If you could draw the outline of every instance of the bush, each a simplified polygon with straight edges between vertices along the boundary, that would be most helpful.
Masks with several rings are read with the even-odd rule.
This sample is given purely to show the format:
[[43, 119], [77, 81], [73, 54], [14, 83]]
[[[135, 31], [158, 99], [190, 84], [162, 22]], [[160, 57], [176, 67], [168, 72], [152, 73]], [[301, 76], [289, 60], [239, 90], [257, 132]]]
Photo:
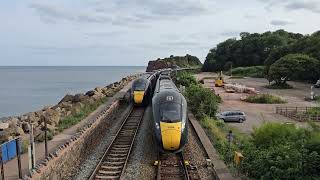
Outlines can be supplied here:
[[319, 131], [312, 129], [297, 128], [293, 125], [274, 123], [268, 123], [253, 131], [252, 138], [243, 150], [244, 158], [240, 169], [251, 177], [258, 179], [317, 179], [320, 175], [320, 141], [319, 139], [320, 135]]
[[270, 104], [277, 104], [286, 103], [286, 101], [281, 98], [280, 97], [269, 94], [259, 94], [257, 95], [251, 95], [247, 97], [247, 98], [243, 100], [250, 103]]
[[103, 98], [99, 100], [98, 100], [91, 104], [86, 104], [81, 108], [79, 112], [74, 112], [70, 115], [64, 118], [59, 122], [58, 129], [60, 132], [76, 124], [86, 117], [92, 112], [98, 108], [99, 106], [105, 102], [106, 102], [107, 98]]
[[186, 96], [188, 104], [188, 106], [193, 113], [194, 113], [196, 117], [201, 119], [205, 116], [214, 117], [217, 111], [218, 107], [218, 103], [221, 101], [220, 97], [216, 96], [211, 90], [203, 88], [202, 86], [192, 84], [192, 85], [186, 88], [185, 96]]
[[301, 54], [290, 54], [281, 58], [273, 64], [270, 67], [269, 73], [268, 76], [269, 81], [274, 81], [277, 85], [281, 84], [285, 84], [289, 80], [310, 80], [314, 81], [318, 79], [320, 74], [320, 61], [307, 55]]
[[197, 84], [197, 82], [194, 76], [190, 73], [183, 71], [181, 72], [180, 72], [177, 74], [176, 83], [180, 85], [188, 87], [188, 86], [192, 85]]
[[[263, 78], [264, 76], [264, 66], [253, 66], [249, 67], [239, 67], [232, 69], [232, 76], [237, 76], [242, 77], [246, 76], [247, 77], [252, 77]], [[230, 75], [231, 75], [230, 71], [225, 74]]]
[[312, 107], [312, 108], [307, 110], [305, 113], [305, 114], [313, 116], [320, 115], [320, 107]]
[[294, 88], [290, 85], [286, 83], [279, 84], [275, 83], [273, 83], [270, 85], [263, 86], [269, 89], [291, 89]]

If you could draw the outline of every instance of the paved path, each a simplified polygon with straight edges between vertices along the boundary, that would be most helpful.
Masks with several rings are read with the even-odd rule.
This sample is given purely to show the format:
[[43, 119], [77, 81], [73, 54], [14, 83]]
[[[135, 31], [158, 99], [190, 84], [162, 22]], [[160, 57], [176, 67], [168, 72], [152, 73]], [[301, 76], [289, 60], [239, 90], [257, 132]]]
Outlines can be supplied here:
[[[66, 129], [61, 133], [53, 137], [53, 139], [48, 142], [48, 148], [49, 152], [51, 152], [60, 145], [65, 143], [73, 135], [89, 120], [91, 119], [95, 119], [98, 114], [108, 106], [112, 104], [113, 101], [119, 98], [122, 98], [130, 88], [131, 86], [131, 81], [130, 83], [123, 88], [123, 89], [118, 92], [112, 97], [108, 98], [105, 104], [101, 105], [98, 109], [93, 112], [86, 118], [74, 126], [73, 126], [68, 129]], [[17, 159], [16, 158], [12, 160], [7, 162], [4, 166], [5, 178], [7, 180], [14, 180], [18, 179]], [[44, 143], [38, 143], [37, 142], [35, 151], [36, 155], [36, 160], [37, 162], [44, 158]], [[21, 159], [22, 171], [23, 176], [28, 173], [28, 157], [27, 153], [21, 155]]]

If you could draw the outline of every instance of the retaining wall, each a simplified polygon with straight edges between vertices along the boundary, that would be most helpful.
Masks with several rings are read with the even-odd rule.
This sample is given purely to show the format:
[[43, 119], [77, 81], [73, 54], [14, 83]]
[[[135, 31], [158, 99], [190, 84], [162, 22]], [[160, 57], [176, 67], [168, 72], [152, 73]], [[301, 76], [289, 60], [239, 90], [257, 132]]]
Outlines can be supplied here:
[[30, 172], [30, 176], [25, 176], [24, 179], [50, 179], [54, 180], [57, 179], [61, 179], [67, 175], [67, 173], [71, 172], [74, 167], [79, 164], [81, 159], [85, 156], [90, 149], [98, 143], [97, 139], [101, 136], [107, 127], [108, 120], [115, 114], [120, 104], [119, 100], [115, 100], [112, 104], [104, 109], [96, 118], [92, 119], [88, 123], [81, 131], [76, 134], [69, 140], [64, 144], [60, 146], [44, 160], [36, 166], [36, 168]]

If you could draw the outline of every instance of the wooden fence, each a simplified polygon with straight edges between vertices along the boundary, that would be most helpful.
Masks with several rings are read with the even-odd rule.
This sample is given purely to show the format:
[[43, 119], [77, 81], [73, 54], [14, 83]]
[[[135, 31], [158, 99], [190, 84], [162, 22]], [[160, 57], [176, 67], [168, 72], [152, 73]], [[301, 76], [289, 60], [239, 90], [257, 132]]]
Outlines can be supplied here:
[[320, 107], [276, 107], [276, 113], [292, 119], [303, 122], [304, 121], [310, 120], [313, 121], [319, 121], [320, 123], [320, 113], [311, 114], [309, 112], [313, 110], [315, 108], [319, 108], [318, 112], [319, 111], [320, 112]]

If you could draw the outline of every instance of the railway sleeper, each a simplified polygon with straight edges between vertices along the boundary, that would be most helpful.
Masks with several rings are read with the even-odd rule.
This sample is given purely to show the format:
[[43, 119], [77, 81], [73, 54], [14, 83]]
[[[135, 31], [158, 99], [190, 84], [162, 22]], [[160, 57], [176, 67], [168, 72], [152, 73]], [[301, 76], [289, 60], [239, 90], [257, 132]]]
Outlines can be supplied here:
[[123, 166], [107, 166], [103, 165], [99, 168], [106, 170], [122, 170]]
[[121, 170], [119, 171], [120, 170], [116, 171], [112, 171], [114, 170], [110, 171], [100, 170], [98, 172], [99, 174], [110, 175], [120, 175], [122, 171]]
[[105, 176], [101, 175], [97, 175], [96, 174], [95, 179], [118, 179], [121, 177], [117, 176]]
[[113, 162], [107, 161], [109, 162], [103, 162], [103, 165], [106, 166], [123, 166], [124, 164], [124, 162]]

